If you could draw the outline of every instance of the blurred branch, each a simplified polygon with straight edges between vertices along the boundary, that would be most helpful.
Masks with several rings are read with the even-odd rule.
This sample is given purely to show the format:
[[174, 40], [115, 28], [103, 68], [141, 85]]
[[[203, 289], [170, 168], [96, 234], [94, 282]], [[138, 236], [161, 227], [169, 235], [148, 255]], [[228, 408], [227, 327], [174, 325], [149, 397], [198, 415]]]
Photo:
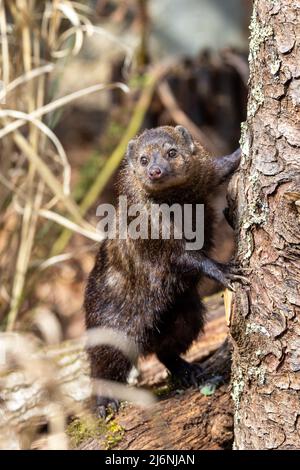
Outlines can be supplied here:
[[139, 25], [140, 33], [140, 42], [139, 47], [137, 51], [137, 65], [140, 67], [145, 67], [149, 62], [149, 49], [148, 45], [150, 24], [149, 20], [148, 5], [148, 0], [137, 0], [138, 14]]
[[245, 86], [247, 86], [249, 77], [249, 66], [246, 60], [241, 57], [235, 52], [229, 49], [224, 51], [223, 52], [223, 56], [228, 64], [234, 68], [238, 73], [240, 75]]
[[179, 106], [175, 97], [169, 85], [166, 80], [159, 84], [158, 89], [158, 93], [161, 100], [163, 104], [167, 109], [175, 123], [182, 125], [189, 129], [192, 134], [200, 143], [204, 147], [208, 150], [213, 153], [218, 153], [219, 146], [217, 136], [214, 142], [201, 130], [198, 127], [184, 112]]

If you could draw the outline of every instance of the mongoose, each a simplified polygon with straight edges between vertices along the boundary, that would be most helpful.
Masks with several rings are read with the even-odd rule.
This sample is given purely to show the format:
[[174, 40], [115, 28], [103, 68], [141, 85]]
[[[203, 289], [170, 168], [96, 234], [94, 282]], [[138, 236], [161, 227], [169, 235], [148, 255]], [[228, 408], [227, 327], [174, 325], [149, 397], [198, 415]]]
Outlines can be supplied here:
[[[213, 207], [214, 196], [218, 187], [237, 169], [240, 159], [240, 150], [220, 158], [214, 158], [181, 126], [164, 126], [145, 131], [129, 143], [117, 186], [120, 195], [127, 196], [128, 204], [166, 203], [170, 204], [204, 204], [204, 244], [200, 250], [186, 250], [186, 239], [106, 239], [101, 242], [94, 267], [89, 276], [85, 294], [86, 328], [109, 327], [127, 334], [135, 343], [140, 355], [155, 353], [171, 374], [177, 377], [186, 386], [196, 384], [200, 371], [199, 366], [186, 362], [181, 356], [197, 337], [203, 326], [205, 311], [196, 288], [204, 275], [232, 289], [231, 281], [241, 281], [242, 276], [230, 265], [218, 263], [210, 258], [216, 222], [216, 217]], [[92, 378], [105, 379], [126, 382], [132, 365], [118, 348], [102, 345], [89, 350]], [[105, 415], [107, 406], [118, 407], [118, 401], [108, 397], [98, 396], [97, 400], [98, 412], [101, 416]]]

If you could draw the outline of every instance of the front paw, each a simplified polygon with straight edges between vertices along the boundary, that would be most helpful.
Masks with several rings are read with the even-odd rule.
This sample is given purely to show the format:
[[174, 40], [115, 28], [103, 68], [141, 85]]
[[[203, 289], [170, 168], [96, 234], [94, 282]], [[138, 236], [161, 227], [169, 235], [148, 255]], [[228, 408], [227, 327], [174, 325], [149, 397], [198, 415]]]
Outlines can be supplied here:
[[119, 400], [110, 397], [100, 396], [96, 396], [95, 405], [95, 413], [98, 418], [103, 418], [103, 419], [107, 417], [107, 415], [112, 413], [115, 414], [118, 410], [120, 406], [120, 404]]
[[196, 364], [192, 364], [187, 362], [185, 364], [181, 364], [180, 368], [177, 369], [176, 372], [172, 371], [172, 375], [175, 380], [175, 382], [179, 383], [182, 387], [186, 388], [193, 387], [198, 387], [201, 382], [202, 382], [203, 370], [201, 366]]
[[250, 283], [249, 279], [245, 276], [251, 271], [247, 268], [242, 268], [237, 265], [232, 263], [228, 263], [228, 264], [221, 265], [220, 264], [223, 275], [223, 282], [222, 282], [224, 286], [234, 292], [235, 292], [234, 284], [232, 283], [237, 282], [243, 285], [249, 285]]

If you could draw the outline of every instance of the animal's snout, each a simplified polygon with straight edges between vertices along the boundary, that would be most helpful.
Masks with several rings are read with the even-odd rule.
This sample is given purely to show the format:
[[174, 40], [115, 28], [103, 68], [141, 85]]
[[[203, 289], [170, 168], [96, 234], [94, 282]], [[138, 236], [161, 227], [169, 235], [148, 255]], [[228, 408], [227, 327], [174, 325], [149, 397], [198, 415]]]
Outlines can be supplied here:
[[149, 169], [148, 172], [149, 178], [153, 180], [161, 178], [161, 177], [163, 174], [163, 173], [160, 167], [156, 165], [152, 165]]

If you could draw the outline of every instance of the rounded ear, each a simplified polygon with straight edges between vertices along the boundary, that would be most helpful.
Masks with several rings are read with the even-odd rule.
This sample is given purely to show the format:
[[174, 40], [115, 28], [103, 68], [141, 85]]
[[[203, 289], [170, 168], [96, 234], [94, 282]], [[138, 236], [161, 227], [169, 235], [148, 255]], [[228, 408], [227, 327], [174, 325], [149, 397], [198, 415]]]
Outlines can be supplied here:
[[133, 161], [135, 146], [135, 140], [130, 140], [128, 143], [127, 149], [126, 152], [126, 157], [128, 162], [132, 167], [133, 165]]
[[185, 127], [179, 125], [175, 127], [175, 130], [179, 132], [184, 139], [186, 143], [190, 149], [190, 150], [192, 154], [195, 150], [195, 146], [192, 135], [190, 133]]

